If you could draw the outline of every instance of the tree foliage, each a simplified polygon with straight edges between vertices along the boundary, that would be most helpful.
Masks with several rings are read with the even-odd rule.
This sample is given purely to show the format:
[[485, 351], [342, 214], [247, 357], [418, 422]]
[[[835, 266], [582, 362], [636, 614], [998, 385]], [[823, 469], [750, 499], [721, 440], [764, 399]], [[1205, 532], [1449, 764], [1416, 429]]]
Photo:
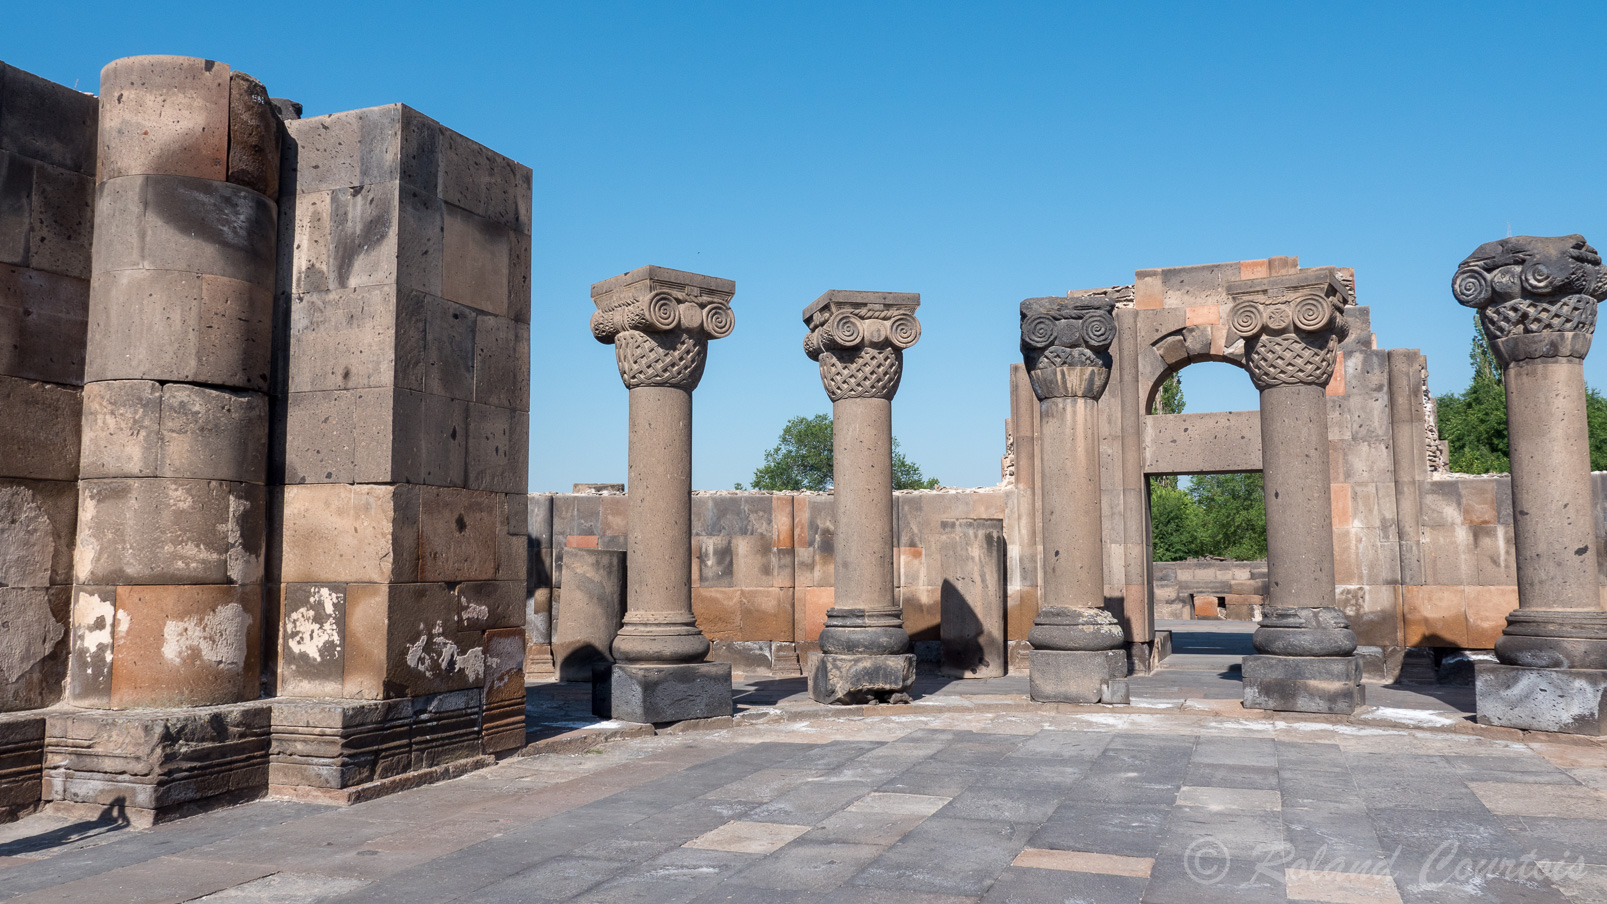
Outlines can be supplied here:
[[[783, 427], [777, 444], [765, 453], [764, 464], [754, 471], [752, 489], [772, 492], [789, 491], [827, 491], [833, 486], [833, 423], [830, 414], [819, 414], [812, 417], [795, 416]], [[926, 479], [917, 465], [905, 458], [899, 449], [898, 441], [894, 438], [892, 444], [893, 489], [931, 489], [940, 485], [936, 477]]]
[[[1469, 386], [1461, 392], [1445, 394], [1436, 398], [1439, 434], [1448, 444], [1450, 470], [1458, 473], [1475, 474], [1508, 472], [1510, 468], [1506, 400], [1501, 371], [1491, 352], [1475, 314], [1474, 330], [1469, 353], [1473, 374]], [[1586, 409], [1592, 470], [1607, 470], [1607, 398], [1594, 389], [1586, 387]]]
[[[1262, 475], [1258, 473], [1194, 475], [1183, 488], [1177, 476], [1150, 477], [1150, 505], [1154, 561], [1173, 561], [1211, 555], [1247, 561], [1266, 557], [1266, 533]], [[1179, 376], [1174, 373], [1161, 385], [1151, 414], [1178, 414], [1184, 412], [1185, 400]]]

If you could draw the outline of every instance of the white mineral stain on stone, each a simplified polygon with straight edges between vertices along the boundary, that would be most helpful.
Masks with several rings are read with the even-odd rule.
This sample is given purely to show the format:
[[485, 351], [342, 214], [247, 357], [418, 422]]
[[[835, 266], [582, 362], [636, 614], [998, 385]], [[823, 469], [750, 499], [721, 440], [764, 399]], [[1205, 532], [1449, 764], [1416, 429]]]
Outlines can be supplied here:
[[321, 661], [325, 658], [324, 648], [329, 647], [328, 657], [337, 657], [341, 652], [340, 628], [336, 623], [339, 596], [332, 588], [316, 587], [310, 595], [308, 605], [295, 610], [286, 619], [284, 628], [286, 644], [291, 653], [306, 657], [315, 662]]
[[249, 547], [243, 535], [242, 525], [250, 515], [251, 506], [248, 500], [236, 495], [230, 495], [226, 534], [228, 545], [226, 556], [226, 571], [232, 583], [251, 584], [261, 580], [263, 573], [261, 560]]
[[[76, 539], [74, 551], [74, 569], [75, 577], [80, 580], [93, 573], [95, 559], [98, 552], [98, 546], [95, 540], [95, 531], [80, 531]], [[80, 526], [94, 523], [98, 506], [93, 493], [81, 493], [78, 520]]]
[[199, 619], [170, 619], [164, 626], [163, 657], [175, 664], [186, 664], [193, 655], [212, 664], [232, 671], [242, 668], [245, 658], [249, 619], [244, 609], [237, 603], [230, 603]]
[[104, 680], [110, 664], [113, 646], [113, 623], [117, 616], [113, 599], [81, 590], [77, 595], [72, 613], [73, 635], [72, 645], [76, 656], [82, 663], [83, 675], [92, 682]]
[[44, 587], [49, 586], [54, 536], [48, 515], [27, 490], [20, 487], [0, 487], [0, 587]]
[[1358, 714], [1359, 718], [1374, 721], [1381, 721], [1421, 727], [1436, 727], [1456, 724], [1462, 719], [1454, 714], [1444, 712], [1385, 707], [1376, 707]]
[[465, 604], [462, 609], [462, 615], [466, 621], [483, 620], [487, 619], [489, 615], [489, 610], [488, 606], [479, 604]]
[[405, 660], [409, 666], [426, 678], [433, 678], [446, 674], [454, 669], [459, 653], [456, 641], [444, 636], [443, 624], [437, 621], [433, 629], [427, 629], [421, 624], [419, 638], [408, 645]]
[[471, 681], [476, 682], [483, 680], [486, 668], [486, 662], [484, 650], [479, 647], [475, 647], [461, 653], [456, 662], [457, 669], [467, 675]]

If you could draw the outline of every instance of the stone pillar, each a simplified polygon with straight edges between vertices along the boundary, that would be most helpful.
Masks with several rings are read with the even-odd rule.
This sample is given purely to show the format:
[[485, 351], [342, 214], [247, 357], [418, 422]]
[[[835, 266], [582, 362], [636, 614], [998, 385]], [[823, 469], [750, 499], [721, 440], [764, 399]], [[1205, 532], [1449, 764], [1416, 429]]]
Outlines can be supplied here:
[[1109, 381], [1112, 360], [1109, 350], [1115, 338], [1114, 301], [1103, 295], [1029, 298], [1021, 303], [1021, 351], [1040, 409], [1042, 505], [1042, 602], [1030, 636], [1030, 697], [1041, 702], [1124, 702], [1127, 665], [1124, 632], [1113, 615], [1105, 610], [1100, 487], [1098, 402]]
[[820, 703], [908, 702], [915, 675], [915, 659], [894, 593], [891, 401], [901, 380], [903, 351], [918, 342], [921, 327], [913, 312], [919, 307], [919, 294], [831, 290], [806, 307], [802, 317], [809, 330], [804, 342], [805, 354], [819, 362], [821, 378], [833, 406], [833, 440], [835, 509], [834, 602], [819, 638], [821, 653], [810, 664], [809, 694]]
[[1602, 612], [1582, 362], [1590, 347], [1599, 300], [1607, 296], [1607, 267], [1581, 235], [1557, 237], [1516, 236], [1482, 245], [1462, 263], [1454, 277], [1453, 294], [1461, 304], [1477, 309], [1492, 352], [1503, 369], [1509, 434], [1519, 608], [1508, 615], [1502, 637], [1496, 643], [1497, 662], [1476, 665], [1477, 716], [1482, 723], [1525, 729], [1601, 735], [1607, 722], [1607, 613]]
[[625, 609], [626, 589], [626, 553], [622, 551], [577, 547], [564, 551], [564, 585], [557, 597], [552, 630], [552, 655], [559, 681], [591, 681], [594, 664], [612, 661], [611, 649], [620, 629]]
[[612, 649], [616, 663], [594, 678], [594, 710], [602, 717], [656, 723], [731, 715], [730, 664], [704, 661], [711, 646], [695, 622], [691, 604], [691, 485], [692, 395], [703, 374], [709, 341], [729, 335], [735, 324], [729, 303], [736, 289], [733, 281], [648, 265], [591, 286], [591, 296], [597, 308], [590, 325], [598, 341], [615, 346], [620, 375], [629, 392], [628, 536], [626, 613]]
[[1356, 637], [1336, 605], [1326, 387], [1332, 377], [1339, 344], [1349, 332], [1343, 310], [1352, 299], [1334, 267], [1304, 269], [1291, 274], [1229, 283], [1231, 330], [1246, 343], [1246, 366], [1261, 395], [1260, 415], [1268, 547], [1268, 606], [1252, 641], [1259, 655], [1247, 656], [1243, 668], [1245, 707], [1258, 709], [1349, 714], [1364, 701]]
[[[268, 708], [265, 704], [232, 705], [260, 697], [266, 506], [266, 456], [281, 124], [260, 82], [215, 61], [156, 55], [118, 60], [102, 70], [98, 175], [85, 374], [69, 701], [78, 707], [137, 711], [125, 716], [85, 713], [52, 718], [47, 731], [47, 783], [54, 801], [96, 808], [120, 798], [139, 821], [197, 799], [258, 793], [267, 785]], [[172, 735], [195, 741], [181, 756], [158, 748]], [[201, 783], [180, 777], [195, 771], [221, 770]]]
[[1005, 634], [1006, 578], [1004, 521], [1000, 518], [941, 520], [937, 548], [943, 574], [940, 599], [941, 674], [958, 678], [1001, 678], [1008, 673]]

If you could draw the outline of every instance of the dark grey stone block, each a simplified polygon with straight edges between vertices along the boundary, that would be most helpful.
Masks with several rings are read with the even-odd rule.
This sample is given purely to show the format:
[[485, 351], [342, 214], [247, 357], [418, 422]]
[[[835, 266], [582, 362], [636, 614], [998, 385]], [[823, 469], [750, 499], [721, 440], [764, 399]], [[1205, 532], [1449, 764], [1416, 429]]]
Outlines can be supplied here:
[[1034, 650], [1029, 653], [1031, 699], [1038, 702], [1075, 703], [1098, 703], [1103, 698], [1112, 679], [1123, 679], [1127, 676], [1128, 654], [1125, 649], [1099, 651], [1064, 651]]
[[592, 680], [593, 713], [599, 717], [639, 723], [663, 723], [728, 716], [732, 715], [731, 664], [722, 662], [709, 662], [666, 665], [640, 665], [601, 662], [594, 664]]
[[1274, 711], [1349, 714], [1365, 703], [1365, 692], [1362, 682], [1364, 665], [1360, 656], [1328, 657], [1301, 657], [1255, 655], [1245, 657], [1242, 667], [1244, 707]]
[[823, 654], [811, 657], [808, 683], [810, 695], [818, 703], [841, 705], [856, 705], [875, 702], [908, 702], [908, 694], [915, 681], [917, 660], [915, 654], [867, 655]]
[[1604, 735], [1603, 713], [1607, 710], [1607, 671], [1599, 670], [1533, 668], [1481, 661], [1474, 664], [1478, 722], [1485, 725], [1593, 736]]

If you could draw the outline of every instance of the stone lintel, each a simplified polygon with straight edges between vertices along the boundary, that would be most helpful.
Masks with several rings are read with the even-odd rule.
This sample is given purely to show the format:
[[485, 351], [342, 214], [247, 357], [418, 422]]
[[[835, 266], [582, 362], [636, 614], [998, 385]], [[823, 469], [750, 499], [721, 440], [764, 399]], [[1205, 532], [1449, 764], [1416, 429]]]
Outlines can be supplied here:
[[1228, 282], [1225, 288], [1227, 293], [1234, 302], [1259, 299], [1275, 300], [1294, 295], [1317, 294], [1340, 299], [1343, 305], [1354, 305], [1354, 299], [1335, 266], [1302, 269], [1288, 274]]
[[914, 312], [920, 305], [920, 293], [905, 293], [835, 289], [827, 291], [804, 309], [802, 315], [803, 321], [808, 324], [814, 315], [828, 308], [835, 310], [899, 310]]
[[661, 288], [676, 290], [698, 289], [700, 295], [708, 295], [722, 301], [728, 301], [735, 294], [735, 281], [648, 264], [591, 285], [590, 296], [601, 311], [617, 306], [611, 296], [618, 292], [629, 298]]

